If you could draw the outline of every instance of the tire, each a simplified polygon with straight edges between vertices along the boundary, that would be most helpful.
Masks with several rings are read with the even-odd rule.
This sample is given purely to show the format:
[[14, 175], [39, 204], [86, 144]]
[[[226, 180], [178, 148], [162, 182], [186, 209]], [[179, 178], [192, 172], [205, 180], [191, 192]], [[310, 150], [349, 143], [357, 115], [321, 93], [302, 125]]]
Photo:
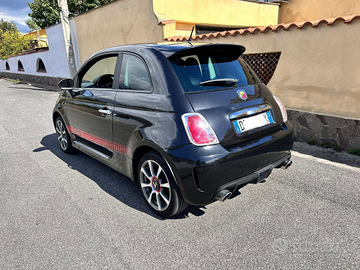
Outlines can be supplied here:
[[55, 128], [57, 136], [57, 140], [62, 151], [68, 154], [74, 151], [73, 150], [71, 139], [68, 132], [65, 124], [60, 116], [58, 116], [55, 121]]
[[162, 157], [156, 152], [148, 152], [141, 160], [138, 167], [138, 183], [143, 195], [143, 197], [147, 204], [153, 212], [162, 217], [169, 217], [177, 214], [183, 211], [189, 205], [184, 200], [177, 186], [168, 166]]

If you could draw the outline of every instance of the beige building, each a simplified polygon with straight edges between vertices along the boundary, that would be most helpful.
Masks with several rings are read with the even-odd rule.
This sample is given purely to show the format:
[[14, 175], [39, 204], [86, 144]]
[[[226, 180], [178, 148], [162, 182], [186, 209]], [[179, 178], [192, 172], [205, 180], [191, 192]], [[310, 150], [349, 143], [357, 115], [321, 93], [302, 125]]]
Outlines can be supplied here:
[[226, 0], [118, 0], [75, 17], [74, 21], [76, 32], [78, 52], [81, 64], [92, 54], [101, 49], [126, 44], [162, 42], [166, 38], [172, 36], [189, 36], [193, 26], [195, 26], [197, 31], [211, 32], [216, 31], [261, 26], [269, 25], [278, 23], [278, 19], [279, 5], [252, 1]]
[[279, 12], [279, 23], [286, 23], [306, 21], [316, 20], [321, 19], [325, 19], [350, 15], [360, 14], [360, 0], [294, 0], [290, 0], [289, 3], [282, 2]]

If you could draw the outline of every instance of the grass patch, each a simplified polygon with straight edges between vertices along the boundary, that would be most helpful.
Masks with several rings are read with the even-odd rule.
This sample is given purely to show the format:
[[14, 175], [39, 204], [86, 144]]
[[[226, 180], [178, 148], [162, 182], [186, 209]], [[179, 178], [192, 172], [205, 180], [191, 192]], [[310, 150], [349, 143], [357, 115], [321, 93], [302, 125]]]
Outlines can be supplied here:
[[17, 84], [21, 84], [21, 81], [18, 79], [10, 79], [10, 81]]
[[310, 138], [307, 142], [308, 144], [313, 145], [317, 145], [317, 139], [316, 141], [313, 137], [311, 140]]
[[347, 152], [350, 154], [356, 155], [360, 156], [360, 149], [351, 149]]
[[4, 78], [7, 80], [13, 83], [19, 84], [23, 84], [22, 83], [19, 79], [14, 79]]
[[340, 146], [336, 143], [332, 143], [331, 146], [334, 150], [340, 152], [338, 151], [342, 151], [341, 150]]

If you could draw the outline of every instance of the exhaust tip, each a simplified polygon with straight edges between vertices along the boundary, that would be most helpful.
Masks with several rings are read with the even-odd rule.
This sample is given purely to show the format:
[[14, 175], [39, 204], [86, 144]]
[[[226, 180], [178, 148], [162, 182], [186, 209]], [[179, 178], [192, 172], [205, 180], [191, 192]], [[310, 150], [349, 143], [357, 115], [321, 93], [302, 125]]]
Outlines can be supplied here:
[[232, 194], [229, 190], [225, 189], [223, 190], [220, 191], [220, 193], [219, 191], [215, 197], [216, 200], [223, 202], [231, 196]]
[[291, 160], [287, 160], [282, 164], [282, 168], [285, 169], [289, 168], [292, 164], [292, 161]]

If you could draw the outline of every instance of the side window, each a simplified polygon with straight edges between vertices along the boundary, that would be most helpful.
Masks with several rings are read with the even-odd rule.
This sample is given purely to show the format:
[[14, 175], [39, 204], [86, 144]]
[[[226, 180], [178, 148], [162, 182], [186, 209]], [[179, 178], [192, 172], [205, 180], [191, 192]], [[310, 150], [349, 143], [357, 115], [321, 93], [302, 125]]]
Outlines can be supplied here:
[[122, 65], [122, 69], [120, 81], [120, 89], [143, 90], [151, 90], [151, 81], [149, 75], [148, 70], [144, 62], [137, 56], [124, 54]]
[[103, 57], [94, 61], [90, 66], [82, 77], [80, 81], [81, 88], [113, 88], [113, 82], [114, 74], [118, 55], [113, 55], [111, 56]]

